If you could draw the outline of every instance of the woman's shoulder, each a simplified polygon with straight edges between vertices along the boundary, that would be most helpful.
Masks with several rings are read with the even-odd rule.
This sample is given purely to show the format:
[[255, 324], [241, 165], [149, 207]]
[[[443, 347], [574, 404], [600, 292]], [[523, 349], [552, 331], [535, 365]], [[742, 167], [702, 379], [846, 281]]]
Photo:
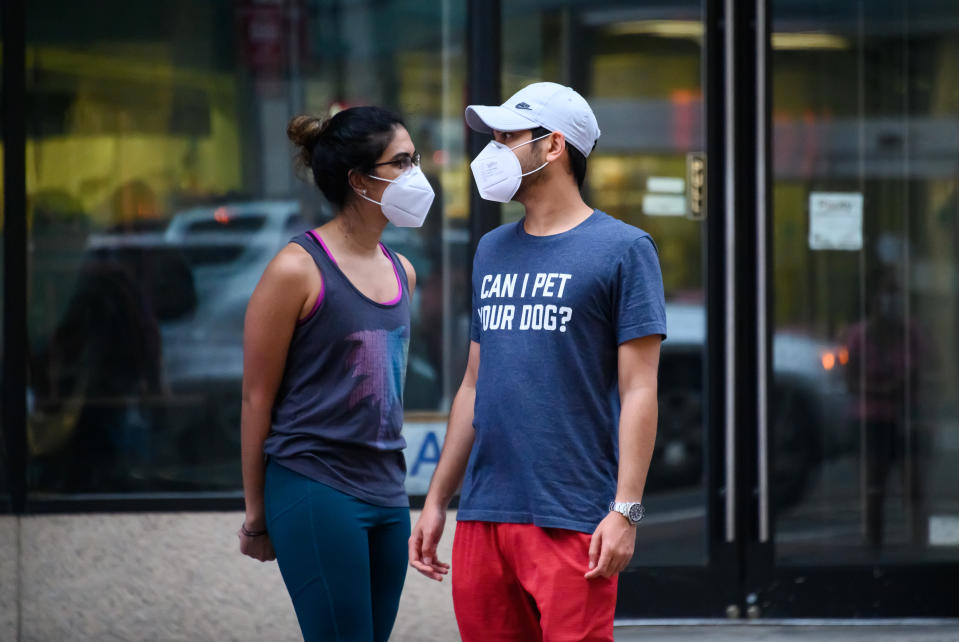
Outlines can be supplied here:
[[315, 263], [311, 254], [300, 244], [292, 241], [279, 251], [272, 261], [278, 270], [288, 273], [305, 273], [315, 269]]
[[271, 281], [284, 286], [294, 286], [300, 284], [307, 284], [315, 275], [319, 275], [313, 258], [306, 249], [296, 243], [291, 242], [281, 249], [268, 265], [264, 273], [263, 279]]
[[406, 257], [395, 250], [391, 250], [398, 260], [406, 275], [409, 286], [410, 293], [412, 294], [416, 284], [416, 274], [415, 269], [411, 262]]

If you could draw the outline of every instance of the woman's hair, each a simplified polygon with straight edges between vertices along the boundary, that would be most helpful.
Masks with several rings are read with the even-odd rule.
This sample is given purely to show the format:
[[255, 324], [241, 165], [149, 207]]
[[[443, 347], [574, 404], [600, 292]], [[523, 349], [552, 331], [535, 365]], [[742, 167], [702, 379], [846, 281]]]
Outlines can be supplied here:
[[314, 182], [328, 200], [339, 209], [343, 207], [350, 192], [349, 181], [350, 169], [366, 173], [372, 170], [374, 164], [392, 140], [397, 126], [406, 126], [396, 114], [385, 109], [373, 106], [348, 107], [325, 121], [306, 115], [295, 116], [290, 122], [287, 129], [288, 138], [298, 147], [296, 160], [299, 165], [310, 168]]

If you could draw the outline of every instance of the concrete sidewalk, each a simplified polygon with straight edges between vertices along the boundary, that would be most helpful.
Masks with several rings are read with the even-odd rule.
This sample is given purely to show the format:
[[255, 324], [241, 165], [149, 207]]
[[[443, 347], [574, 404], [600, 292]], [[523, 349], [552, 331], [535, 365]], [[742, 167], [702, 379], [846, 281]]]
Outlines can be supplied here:
[[[242, 513], [121, 513], [68, 515], [0, 516], [0, 642], [104, 641], [215, 642], [250, 640], [269, 642], [302, 641], [289, 596], [275, 563], [260, 563], [239, 554], [236, 533], [242, 521]], [[445, 642], [458, 640], [449, 582], [435, 583], [410, 569], [391, 640], [402, 642]], [[440, 550], [441, 559], [449, 561], [455, 516], [451, 514]]]
[[[240, 513], [111, 514], [0, 516], [0, 641], [167, 641], [214, 642], [252, 639], [274, 642], [301, 640], [291, 603], [275, 563], [262, 564], [240, 555], [235, 534], [243, 518]], [[896, 624], [843, 626], [814, 626], [713, 622], [668, 627], [657, 621], [617, 627], [617, 641], [785, 641], [854, 640], [920, 642], [959, 642], [959, 622], [940, 627]], [[432, 582], [410, 569], [391, 641], [396, 642], [454, 642], [459, 639], [453, 613], [449, 581]], [[450, 512], [439, 556], [449, 562], [456, 512]]]
[[924, 623], [920, 624], [887, 622], [880, 624], [851, 623], [847, 625], [793, 623], [785, 624], [748, 623], [744, 624], [704, 623], [691, 626], [683, 625], [650, 625], [617, 627], [615, 637], [617, 642], [825, 642], [867, 641], [874, 642], [959, 642], [959, 623]]

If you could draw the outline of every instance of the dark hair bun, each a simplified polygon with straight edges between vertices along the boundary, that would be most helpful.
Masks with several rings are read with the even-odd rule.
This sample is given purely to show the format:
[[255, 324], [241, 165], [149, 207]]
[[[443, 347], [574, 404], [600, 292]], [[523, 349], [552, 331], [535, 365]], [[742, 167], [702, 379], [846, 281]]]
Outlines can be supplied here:
[[296, 162], [304, 168], [310, 168], [312, 164], [312, 152], [315, 145], [322, 134], [325, 124], [315, 117], [307, 115], [300, 115], [294, 117], [289, 123], [287, 130], [287, 136], [297, 148]]
[[297, 148], [297, 164], [310, 168], [314, 182], [328, 200], [338, 209], [342, 208], [352, 193], [349, 187], [349, 174], [351, 170], [368, 173], [395, 136], [396, 127], [406, 126], [397, 115], [387, 110], [373, 106], [360, 106], [342, 110], [325, 121], [309, 115], [300, 115], [293, 118], [287, 127], [287, 135]]

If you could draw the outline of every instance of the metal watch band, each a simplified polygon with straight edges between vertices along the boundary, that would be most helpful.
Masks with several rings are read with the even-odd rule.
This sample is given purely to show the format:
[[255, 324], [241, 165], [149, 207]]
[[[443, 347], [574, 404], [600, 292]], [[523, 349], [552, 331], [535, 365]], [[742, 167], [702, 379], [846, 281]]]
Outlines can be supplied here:
[[620, 502], [610, 501], [609, 510], [617, 512], [624, 516], [631, 525], [635, 525], [645, 517], [645, 507], [639, 502]]

